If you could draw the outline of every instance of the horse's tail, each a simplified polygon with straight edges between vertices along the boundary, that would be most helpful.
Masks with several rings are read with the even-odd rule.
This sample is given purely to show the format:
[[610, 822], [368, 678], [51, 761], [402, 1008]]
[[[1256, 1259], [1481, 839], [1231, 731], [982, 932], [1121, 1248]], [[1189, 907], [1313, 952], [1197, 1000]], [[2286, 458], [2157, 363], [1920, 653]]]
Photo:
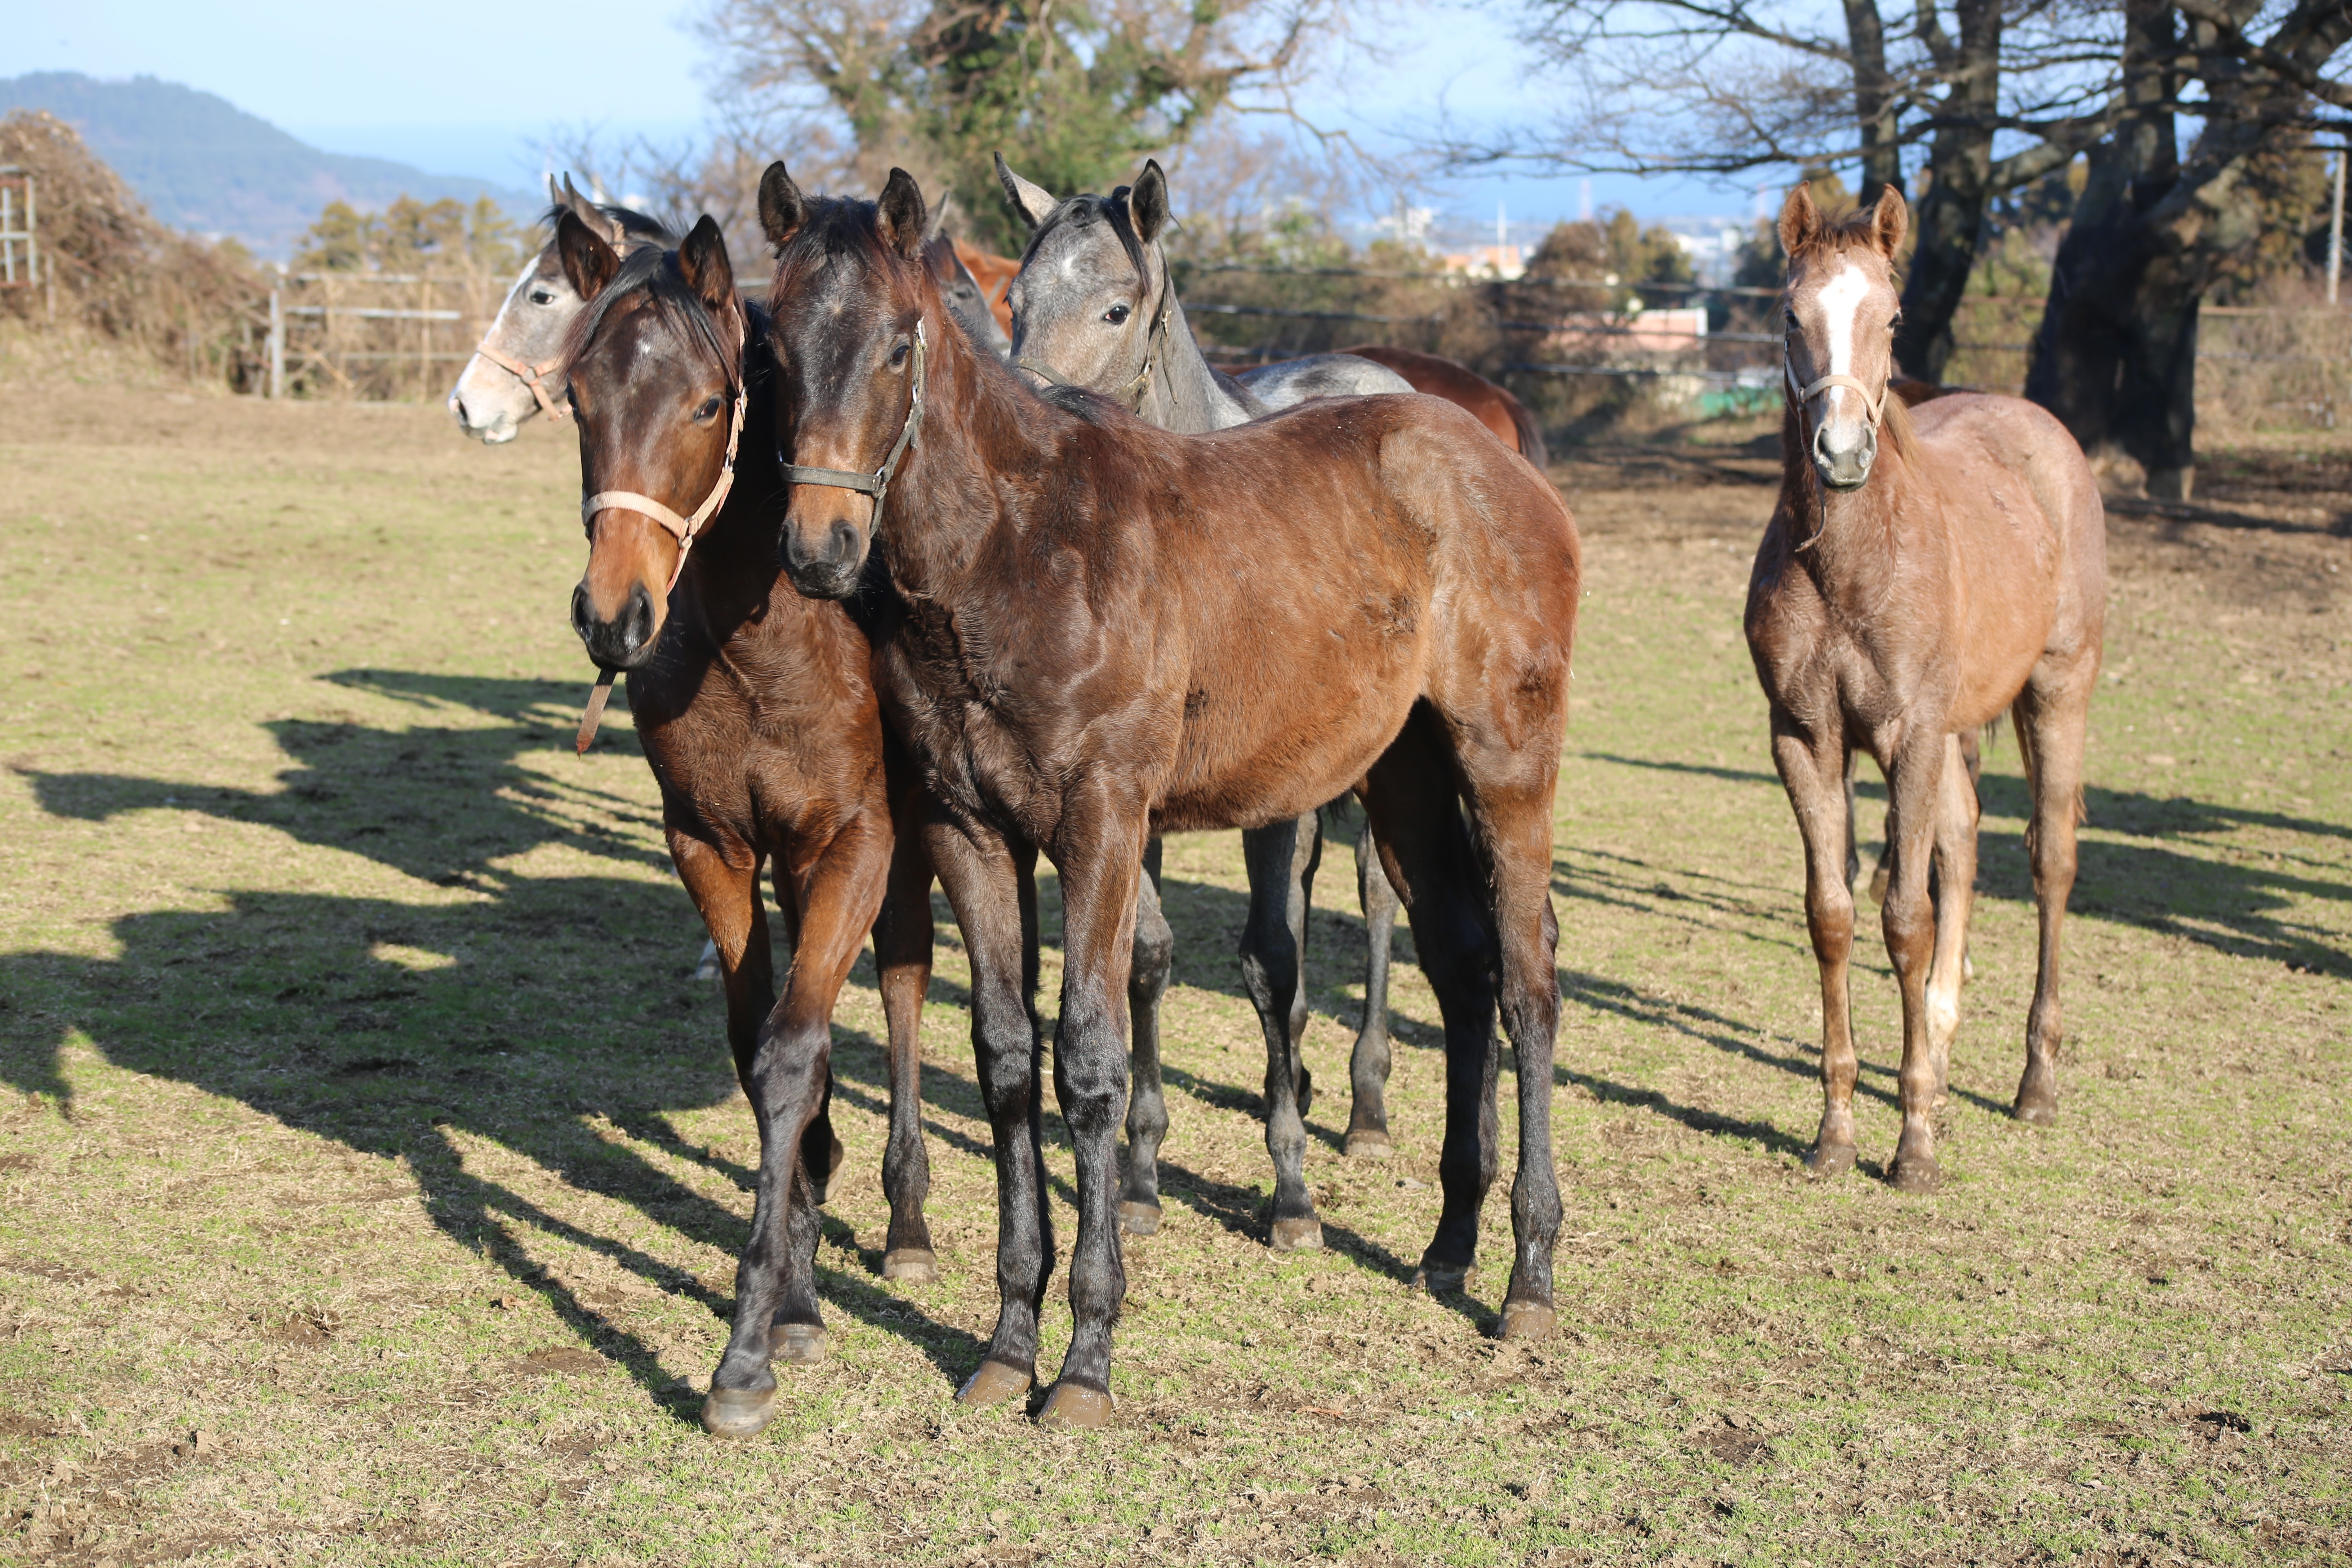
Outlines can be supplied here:
[[1512, 419], [1520, 453], [1540, 471], [1549, 468], [1548, 450], [1533, 416], [1525, 405], [1507, 389], [1497, 386], [1496, 391], [1504, 401]]

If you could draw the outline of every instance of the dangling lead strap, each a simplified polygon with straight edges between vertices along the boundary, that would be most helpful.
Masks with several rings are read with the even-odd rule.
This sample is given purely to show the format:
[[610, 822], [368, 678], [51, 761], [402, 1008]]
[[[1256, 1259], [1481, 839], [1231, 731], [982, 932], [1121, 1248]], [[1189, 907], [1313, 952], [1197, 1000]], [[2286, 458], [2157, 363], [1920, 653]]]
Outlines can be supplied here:
[[887, 489], [903, 456], [916, 439], [923, 416], [926, 373], [926, 341], [922, 321], [918, 321], [914, 336], [911, 394], [908, 413], [898, 437], [880, 468], [872, 474], [790, 464], [782, 465], [788, 484], [810, 484], [849, 489], [874, 496], [874, 511], [869, 531], [878, 535]]
[[600, 725], [616, 674], [613, 669], [601, 670], [588, 700], [575, 740], [575, 755], [583, 755], [593, 742]]

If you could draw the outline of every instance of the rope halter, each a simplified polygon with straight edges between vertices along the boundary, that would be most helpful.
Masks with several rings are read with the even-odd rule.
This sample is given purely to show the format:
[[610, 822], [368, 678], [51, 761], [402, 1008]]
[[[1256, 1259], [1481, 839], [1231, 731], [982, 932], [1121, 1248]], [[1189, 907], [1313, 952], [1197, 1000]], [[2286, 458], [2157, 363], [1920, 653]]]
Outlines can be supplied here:
[[914, 336], [910, 401], [901, 431], [880, 467], [872, 474], [787, 463], [780, 461], [788, 486], [806, 484], [849, 489], [873, 496], [874, 507], [869, 532], [878, 537], [887, 490], [904, 454], [916, 441], [924, 412], [927, 342], [923, 321], [918, 318]]
[[1794, 404], [1801, 413], [1815, 398], [1833, 388], [1843, 387], [1853, 391], [1862, 402], [1869, 426], [1874, 434], [1881, 426], [1889, 386], [1882, 384], [1874, 400], [1868, 385], [1856, 377], [1841, 374], [1828, 374], [1800, 387], [1792, 364], [1784, 349], [1784, 374]]
[[747, 408], [747, 384], [740, 367], [747, 342], [739, 320], [737, 372], [729, 437], [721, 472], [712, 490], [690, 516], [682, 516], [660, 500], [636, 492], [618, 490], [596, 492], [582, 502], [583, 524], [593, 531], [594, 516], [604, 510], [633, 511], [650, 519], [674, 536], [678, 545], [677, 558], [665, 594], [676, 586], [693, 542], [699, 531], [724, 504], [734, 482], [735, 466]]

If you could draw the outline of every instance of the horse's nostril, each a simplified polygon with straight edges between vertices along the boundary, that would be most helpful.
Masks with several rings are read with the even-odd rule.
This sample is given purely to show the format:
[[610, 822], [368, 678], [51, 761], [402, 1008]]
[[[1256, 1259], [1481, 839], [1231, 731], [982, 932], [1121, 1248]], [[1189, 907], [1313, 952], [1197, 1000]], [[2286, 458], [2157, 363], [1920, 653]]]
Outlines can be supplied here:
[[585, 641], [591, 637], [593, 629], [593, 610], [587, 584], [583, 581], [575, 586], [571, 606], [571, 621], [576, 635]]
[[831, 531], [831, 560], [835, 564], [845, 565], [856, 557], [859, 542], [857, 530], [845, 520], [835, 522]]
[[625, 647], [633, 654], [651, 640], [654, 613], [651, 596], [641, 583], [634, 588], [631, 596], [625, 636]]

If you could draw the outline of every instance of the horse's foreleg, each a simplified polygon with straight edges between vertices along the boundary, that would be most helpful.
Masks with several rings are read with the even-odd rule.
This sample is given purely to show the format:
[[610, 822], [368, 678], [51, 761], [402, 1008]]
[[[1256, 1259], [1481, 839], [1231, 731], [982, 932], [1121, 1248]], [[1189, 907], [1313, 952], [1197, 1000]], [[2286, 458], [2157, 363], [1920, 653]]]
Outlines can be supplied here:
[[1350, 1056], [1351, 1109], [1343, 1151], [1348, 1156], [1385, 1159], [1391, 1148], [1385, 1107], [1385, 1087], [1391, 1069], [1391, 1044], [1389, 1031], [1388, 990], [1393, 927], [1399, 911], [1399, 900], [1381, 866], [1369, 820], [1358, 836], [1355, 852], [1360, 895], [1368, 940], [1363, 1021]]
[[1915, 721], [1906, 725], [1898, 748], [1887, 760], [1889, 791], [1888, 837], [1892, 861], [1890, 883], [1882, 911], [1882, 930], [1902, 995], [1903, 1052], [1897, 1077], [1902, 1133], [1886, 1174], [1890, 1184], [1906, 1192], [1932, 1191], [1939, 1180], [1932, 1110], [1939, 1087], [1931, 1041], [1928, 982], [1937, 933], [1928, 882], [1937, 833], [1945, 769], [1953, 741], [1941, 729]]
[[922, 1132], [920, 1025], [931, 970], [934, 933], [929, 895], [934, 872], [923, 835], [921, 791], [908, 791], [895, 805], [895, 835], [887, 895], [874, 933], [879, 984], [888, 1035], [889, 1131], [882, 1167], [882, 1184], [891, 1209], [883, 1265], [884, 1278], [929, 1283], [938, 1278], [937, 1261], [924, 1211], [929, 1183], [928, 1152]]
[[759, 892], [760, 854], [750, 846], [734, 842], [718, 847], [672, 828], [666, 833], [675, 867], [705, 923], [716, 952], [727, 1007], [729, 1045], [740, 1079], [749, 1092], [749, 1077], [760, 1027], [774, 1002], [773, 979], [765, 911]]
[[877, 914], [887, 882], [892, 838], [886, 812], [878, 808], [856, 815], [824, 843], [790, 868], [790, 884], [800, 917], [797, 944], [784, 992], [761, 1029], [747, 1084], [762, 1121], [762, 1142], [750, 1238], [738, 1268], [733, 1329], [704, 1404], [703, 1425], [717, 1436], [748, 1436], [773, 1418], [776, 1389], [769, 1363], [772, 1352], [798, 1364], [821, 1360], [828, 1348], [813, 1274], [818, 1227], [816, 1198], [801, 1150], [829, 1091], [830, 1019], [837, 994]]
[[2028, 837], [2039, 919], [2039, 953], [2036, 985], [2027, 1028], [2027, 1059], [2011, 1111], [2019, 1120], [2043, 1126], [2054, 1121], [2057, 1100], [2056, 1068], [2063, 1037], [2059, 988], [2062, 927], [2077, 869], [2076, 829], [2080, 807], [2088, 704], [2097, 671], [2095, 656], [2076, 671], [2046, 675], [2039, 669], [2015, 706], [2012, 716], [2028, 764], [2032, 812]]
[[1074, 1146], [1078, 1215], [1070, 1268], [1069, 1297], [1074, 1321], [1072, 1342], [1040, 1420], [1048, 1426], [1098, 1426], [1109, 1421], [1112, 1407], [1108, 1391], [1113, 1330], [1126, 1291], [1117, 1211], [1118, 1122], [1128, 1098], [1127, 990], [1145, 833], [1140, 803], [1096, 800], [1076, 814], [1086, 828], [1065, 840], [1059, 862], [1065, 912], [1065, 971], [1053, 1062], [1056, 1096]]
[[1311, 815], [1243, 833], [1250, 900], [1240, 954], [1244, 983], [1261, 1020], [1267, 1048], [1264, 1083], [1267, 1146], [1276, 1173], [1270, 1243], [1277, 1252], [1320, 1247], [1322, 1229], [1304, 1177], [1305, 1104], [1309, 1089], [1300, 1058], [1304, 1017], [1304, 894], [1319, 852], [1318, 818]]
[[924, 835], [939, 877], [956, 915], [971, 965], [971, 1033], [982, 1100], [990, 1122], [998, 1184], [999, 1235], [995, 1265], [1001, 1309], [984, 1359], [956, 1395], [966, 1405], [993, 1405], [1024, 1394], [1034, 1382], [1039, 1313], [1053, 1264], [1054, 1248], [1042, 1172], [1041, 1044], [1029, 988], [1034, 983], [1034, 849], [1011, 844], [982, 822], [934, 820]]
[[1173, 940], [1157, 890], [1161, 842], [1154, 837], [1147, 847], [1142, 876], [1138, 879], [1133, 942], [1128, 992], [1132, 1045], [1130, 1048], [1131, 1087], [1126, 1123], [1129, 1143], [1128, 1173], [1118, 1208], [1121, 1225], [1138, 1236], [1156, 1233], [1161, 1221], [1156, 1162], [1168, 1125], [1160, 1058], [1160, 1008], [1172, 969]]
[[1948, 1097], [1949, 1048], [1958, 1027], [1976, 870], [1979, 803], [1959, 737], [1948, 740], [1937, 799], [1934, 845], [1934, 904], [1936, 936], [1926, 1000], [1929, 1047], [1935, 1080], [1934, 1105], [1940, 1109]]
[[1806, 910], [1822, 989], [1823, 1111], [1815, 1142], [1804, 1163], [1816, 1176], [1835, 1176], [1851, 1169], [1855, 1160], [1855, 1126], [1851, 1098], [1859, 1074], [1851, 1031], [1848, 972], [1853, 934], [1853, 902], [1849, 866], [1848, 752], [1842, 734], [1811, 735], [1800, 731], [1787, 715], [1776, 711], [1773, 718], [1773, 754], [1796, 818], [1806, 857]]
[[1445, 1130], [1439, 1161], [1443, 1205], [1436, 1230], [1415, 1275], [1415, 1287], [1434, 1292], [1462, 1289], [1475, 1267], [1479, 1213], [1497, 1169], [1499, 1132], [1495, 1100], [1498, 1063], [1494, 1037], [1499, 959], [1490, 913], [1477, 887], [1476, 857], [1463, 823], [1446, 744], [1433, 715], [1417, 706], [1403, 731], [1370, 771], [1364, 795], [1372, 830], [1397, 876], [1421, 965], [1437, 999], [1445, 1033], [1446, 1071]]

